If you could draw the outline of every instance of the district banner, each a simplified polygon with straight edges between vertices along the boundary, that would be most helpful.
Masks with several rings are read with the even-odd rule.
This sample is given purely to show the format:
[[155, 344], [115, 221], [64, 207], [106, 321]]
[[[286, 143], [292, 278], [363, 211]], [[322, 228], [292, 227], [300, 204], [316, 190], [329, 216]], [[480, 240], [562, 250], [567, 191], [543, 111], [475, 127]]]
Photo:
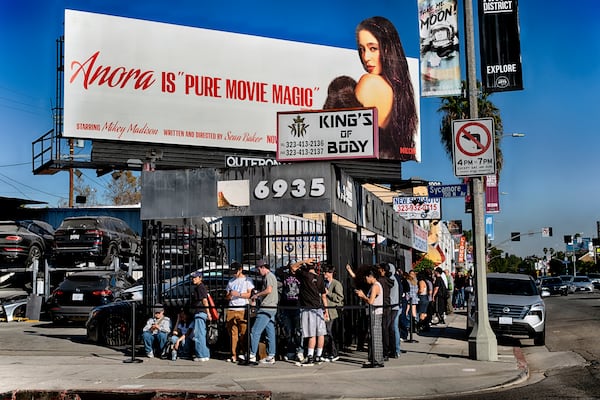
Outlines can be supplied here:
[[479, 0], [479, 23], [481, 66], [481, 72], [484, 89], [487, 92], [514, 91], [523, 89], [522, 70], [520, 47], [520, 39], [517, 0]]
[[458, 33], [457, 22], [457, 0], [418, 0], [418, 4], [420, 35], [420, 48], [421, 68], [420, 72], [421, 82], [421, 93], [423, 97], [446, 96], [461, 95], [461, 86]]

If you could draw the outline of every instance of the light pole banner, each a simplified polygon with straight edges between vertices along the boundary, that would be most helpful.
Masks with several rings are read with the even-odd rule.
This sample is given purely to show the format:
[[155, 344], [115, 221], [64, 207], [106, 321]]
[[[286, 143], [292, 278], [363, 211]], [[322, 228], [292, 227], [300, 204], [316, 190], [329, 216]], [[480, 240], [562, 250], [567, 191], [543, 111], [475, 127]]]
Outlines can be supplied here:
[[420, 31], [421, 77], [421, 93], [424, 97], [461, 95], [461, 87], [459, 47], [457, 17], [457, 0], [418, 0], [419, 24]]
[[488, 92], [523, 90], [523, 85], [520, 46], [520, 38], [518, 14], [518, 0], [509, 1], [499, 0], [479, 0], [479, 9], [481, 72], [484, 88]]
[[485, 176], [485, 193], [486, 213], [500, 213], [499, 200], [499, 196], [498, 179], [497, 175], [489, 175]]

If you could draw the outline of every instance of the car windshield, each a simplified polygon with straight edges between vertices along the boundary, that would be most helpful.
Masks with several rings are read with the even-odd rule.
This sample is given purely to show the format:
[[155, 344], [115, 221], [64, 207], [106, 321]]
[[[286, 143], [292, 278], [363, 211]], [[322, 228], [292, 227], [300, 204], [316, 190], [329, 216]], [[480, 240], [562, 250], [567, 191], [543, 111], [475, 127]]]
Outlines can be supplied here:
[[84, 228], [91, 227], [95, 227], [96, 225], [96, 220], [92, 219], [75, 219], [71, 220], [64, 220], [61, 225], [61, 228], [77, 228], [81, 227]]
[[532, 296], [539, 294], [533, 281], [516, 279], [507, 279], [487, 278], [488, 290], [488, 294], [513, 295], [519, 295]]
[[101, 289], [105, 288], [108, 284], [108, 279], [102, 277], [82, 276], [72, 276], [67, 279], [61, 283], [60, 288], [63, 290], [75, 290], [76, 288], [89, 290], [90, 289]]
[[576, 282], [588, 282], [590, 281], [588, 277], [575, 277], [573, 281]]
[[559, 278], [548, 278], [542, 280], [542, 284], [562, 284], [562, 280]]

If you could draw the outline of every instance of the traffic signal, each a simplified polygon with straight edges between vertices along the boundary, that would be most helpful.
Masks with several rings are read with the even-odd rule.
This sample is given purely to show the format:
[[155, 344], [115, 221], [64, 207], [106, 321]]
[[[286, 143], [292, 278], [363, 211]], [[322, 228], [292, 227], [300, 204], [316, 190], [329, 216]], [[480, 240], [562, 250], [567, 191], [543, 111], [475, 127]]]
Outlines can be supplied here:
[[520, 241], [520, 232], [511, 232], [511, 241]]

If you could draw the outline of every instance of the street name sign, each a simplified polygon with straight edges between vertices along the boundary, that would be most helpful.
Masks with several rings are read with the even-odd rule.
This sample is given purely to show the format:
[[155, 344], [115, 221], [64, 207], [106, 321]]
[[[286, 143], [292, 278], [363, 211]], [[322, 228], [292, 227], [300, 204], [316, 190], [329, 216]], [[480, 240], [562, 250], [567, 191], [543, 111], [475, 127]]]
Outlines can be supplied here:
[[428, 185], [428, 197], [433, 198], [465, 197], [467, 194], [467, 184], [455, 184], [453, 185]]

